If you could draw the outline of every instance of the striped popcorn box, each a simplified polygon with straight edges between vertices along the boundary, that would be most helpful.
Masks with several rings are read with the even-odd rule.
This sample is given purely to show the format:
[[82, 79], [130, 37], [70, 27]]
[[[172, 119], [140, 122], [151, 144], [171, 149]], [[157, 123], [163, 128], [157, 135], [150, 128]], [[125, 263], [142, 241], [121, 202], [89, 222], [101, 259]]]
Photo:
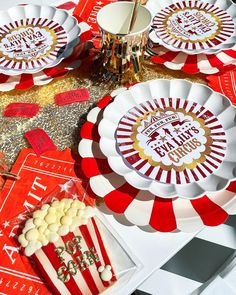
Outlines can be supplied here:
[[19, 241], [24, 250], [25, 256], [31, 256], [36, 264], [37, 268], [48, 284], [53, 294], [71, 295], [94, 295], [99, 294], [115, 283], [116, 278], [97, 223], [94, 209], [77, 200], [67, 199], [65, 198], [60, 201], [55, 201], [50, 204], [43, 205], [41, 209], [34, 212], [32, 218], [27, 220], [23, 229], [22, 233], [19, 237]]

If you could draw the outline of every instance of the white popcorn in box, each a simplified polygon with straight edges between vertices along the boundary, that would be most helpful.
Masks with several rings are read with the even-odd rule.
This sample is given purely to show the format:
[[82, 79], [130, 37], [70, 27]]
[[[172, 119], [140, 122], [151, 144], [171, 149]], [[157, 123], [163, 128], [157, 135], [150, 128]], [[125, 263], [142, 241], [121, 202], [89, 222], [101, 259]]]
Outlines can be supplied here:
[[94, 295], [99, 294], [115, 283], [117, 279], [97, 224], [94, 218], [94, 208], [87, 206], [78, 200], [74, 200], [67, 198], [54, 201], [49, 205], [47, 204], [43, 205], [41, 209], [34, 212], [31, 218], [26, 221], [25, 226], [18, 240], [23, 248], [26, 256], [31, 256], [36, 263], [37, 268], [43, 276], [54, 294], [71, 295]]

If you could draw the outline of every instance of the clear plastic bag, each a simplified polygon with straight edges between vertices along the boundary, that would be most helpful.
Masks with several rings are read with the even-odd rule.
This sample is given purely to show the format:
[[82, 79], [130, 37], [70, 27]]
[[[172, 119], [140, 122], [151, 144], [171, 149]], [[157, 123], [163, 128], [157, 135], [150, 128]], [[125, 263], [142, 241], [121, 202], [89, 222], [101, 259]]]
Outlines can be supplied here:
[[[54, 242], [52, 241], [40, 247], [28, 258], [24, 255], [24, 249], [19, 250], [19, 254], [23, 264], [27, 267], [32, 267], [40, 279], [41, 278], [49, 290], [48, 293], [38, 291], [32, 294], [62, 294], [80, 294], [84, 295], [89, 294], [114, 294], [112, 290], [124, 285], [141, 266], [137, 258], [132, 255], [125, 244], [109, 225], [103, 215], [94, 207], [94, 217], [88, 218], [88, 222], [79, 226], [67, 233]], [[19, 245], [17, 239], [22, 234], [22, 230], [29, 219], [33, 218], [35, 210], [40, 210], [46, 204], [51, 204], [56, 201], [61, 201], [67, 199], [72, 199], [71, 204], [77, 200], [84, 203], [90, 210], [94, 203], [94, 199], [90, 198], [79, 181], [72, 180], [57, 188], [44, 198], [40, 204], [35, 209], [30, 212], [23, 212], [9, 222], [16, 224], [18, 228], [15, 238], [15, 243]], [[8, 237], [9, 235], [8, 228], [4, 229]], [[25, 238], [28, 231], [24, 231]], [[27, 241], [28, 245], [32, 241]], [[40, 228], [35, 225], [35, 228]]]

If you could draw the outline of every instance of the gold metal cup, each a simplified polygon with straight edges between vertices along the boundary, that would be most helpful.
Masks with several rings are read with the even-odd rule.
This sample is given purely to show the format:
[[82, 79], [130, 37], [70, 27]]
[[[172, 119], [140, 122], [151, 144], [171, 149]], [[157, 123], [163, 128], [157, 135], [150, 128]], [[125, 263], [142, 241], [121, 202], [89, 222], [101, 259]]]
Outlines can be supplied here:
[[103, 69], [103, 76], [110, 80], [118, 81], [122, 83], [130, 83], [138, 81], [142, 78], [142, 61], [144, 57], [144, 54], [147, 43], [149, 30], [152, 19], [151, 13], [145, 7], [140, 5], [138, 11], [137, 18], [132, 30], [128, 33], [132, 13], [134, 5], [134, 2], [126, 2], [117, 2], [107, 5], [100, 10], [97, 16], [97, 22], [100, 28], [102, 37], [101, 42], [101, 49], [100, 58]]

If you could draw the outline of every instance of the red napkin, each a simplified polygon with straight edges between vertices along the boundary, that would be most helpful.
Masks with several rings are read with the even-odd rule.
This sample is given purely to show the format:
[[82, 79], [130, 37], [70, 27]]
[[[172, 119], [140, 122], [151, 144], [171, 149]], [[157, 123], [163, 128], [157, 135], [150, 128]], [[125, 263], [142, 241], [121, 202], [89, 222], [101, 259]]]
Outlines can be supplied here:
[[15, 242], [19, 229], [19, 221], [17, 224], [14, 217], [21, 214], [18, 218], [24, 219], [22, 212], [33, 210], [42, 200], [46, 196], [57, 186], [61, 185], [71, 179], [77, 179], [80, 174], [80, 167], [78, 163], [78, 157], [71, 154], [71, 150], [67, 149], [63, 151], [50, 151], [38, 157], [32, 149], [23, 149], [13, 167], [11, 172], [20, 176], [20, 179], [16, 181], [8, 179], [0, 195], [0, 222], [1, 226], [0, 231], [0, 291], [8, 295], [30, 294], [35, 295], [49, 295], [50, 293], [45, 286], [41, 279], [35, 271], [27, 258], [19, 254], [19, 248]]
[[232, 70], [232, 71], [225, 72], [224, 74], [218, 75], [211, 75], [207, 76], [208, 84], [212, 89], [223, 94], [229, 98], [234, 105], [236, 105], [236, 70]]
[[[73, 15], [78, 19], [80, 19], [88, 23], [91, 27], [91, 31], [93, 36], [95, 37], [99, 37], [101, 35], [100, 34], [96, 19], [97, 14], [101, 8], [105, 6], [110, 3], [117, 2], [116, 0], [101, 0], [103, 1], [97, 0], [80, 0], [78, 4], [74, 11]], [[94, 42], [95, 47], [100, 47], [100, 38], [93, 40]]]

